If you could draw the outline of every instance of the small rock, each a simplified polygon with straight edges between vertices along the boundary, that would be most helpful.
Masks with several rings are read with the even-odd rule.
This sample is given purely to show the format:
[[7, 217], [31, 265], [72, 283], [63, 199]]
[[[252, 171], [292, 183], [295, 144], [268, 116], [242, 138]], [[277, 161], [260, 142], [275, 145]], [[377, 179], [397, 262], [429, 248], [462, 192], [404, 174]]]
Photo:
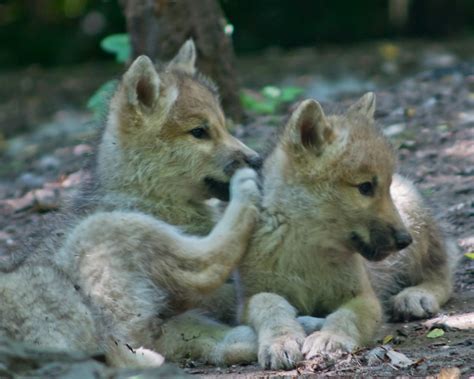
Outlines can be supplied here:
[[405, 109], [401, 107], [399, 107], [392, 111], [390, 114], [391, 117], [397, 117], [404, 116], [405, 114]]
[[474, 123], [474, 112], [461, 112], [458, 114], [458, 118], [461, 124], [467, 124]]
[[399, 67], [396, 62], [390, 61], [385, 61], [381, 66], [381, 71], [385, 73], [385, 74], [392, 75], [396, 74], [399, 70]]
[[45, 171], [49, 171], [57, 169], [60, 165], [59, 161], [56, 157], [49, 155], [43, 157], [38, 161], [37, 166], [40, 169]]
[[399, 124], [394, 124], [387, 127], [383, 129], [384, 134], [388, 137], [391, 137], [397, 135], [401, 133], [405, 130], [406, 126], [406, 124], [404, 123], [397, 123]]
[[400, 146], [400, 148], [404, 148], [408, 150], [413, 150], [416, 146], [416, 141], [412, 140], [407, 140], [403, 142], [402, 142]]
[[474, 92], [474, 75], [470, 75], [465, 78], [465, 82], [467, 85], [472, 95], [472, 92]]
[[90, 145], [84, 144], [80, 144], [76, 146], [75, 146], [73, 150], [73, 154], [77, 156], [80, 156], [91, 153], [92, 152], [92, 148]]
[[453, 65], [457, 62], [458, 58], [453, 54], [447, 52], [441, 53], [431, 53], [426, 54], [423, 60], [422, 64], [429, 68], [442, 68], [449, 67]]
[[35, 191], [34, 192], [35, 202], [35, 206], [37, 210], [42, 211], [48, 211], [55, 210], [59, 208], [59, 191], [52, 189], [40, 189]]
[[458, 175], [465, 176], [469, 176], [474, 175], [474, 166], [466, 166], [468, 167], [459, 168], [459, 170], [455, 173]]
[[28, 189], [41, 188], [46, 180], [43, 177], [30, 172], [26, 172], [21, 175], [17, 180], [17, 186], [18, 184], [21, 188]]
[[431, 97], [422, 104], [422, 107], [425, 108], [429, 109], [433, 107], [437, 104], [437, 100], [433, 97]]

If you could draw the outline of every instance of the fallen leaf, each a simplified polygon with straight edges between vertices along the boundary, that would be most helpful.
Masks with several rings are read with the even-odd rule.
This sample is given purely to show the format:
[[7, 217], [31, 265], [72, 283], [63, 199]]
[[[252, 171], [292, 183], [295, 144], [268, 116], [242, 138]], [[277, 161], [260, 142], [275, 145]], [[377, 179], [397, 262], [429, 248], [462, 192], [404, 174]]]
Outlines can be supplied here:
[[410, 359], [405, 355], [392, 349], [386, 349], [386, 354], [390, 360], [392, 365], [397, 368], [403, 368], [408, 367], [414, 364], [415, 362]]
[[382, 343], [385, 345], [391, 342], [393, 339], [394, 338], [393, 335], [388, 335], [384, 337]]
[[469, 252], [463, 255], [466, 257], [470, 259], [474, 260], [474, 250], [473, 252]]
[[416, 109], [412, 107], [407, 107], [409, 108], [405, 108], [404, 112], [405, 116], [411, 118], [415, 116], [416, 114]]
[[379, 365], [384, 361], [386, 354], [386, 350], [379, 346], [375, 348], [370, 350], [366, 355], [367, 362], [368, 366], [375, 366]]
[[445, 334], [444, 330], [439, 328], [434, 328], [436, 329], [432, 329], [426, 336], [429, 338], [438, 338], [444, 335]]
[[441, 316], [425, 321], [424, 324], [427, 327], [431, 329], [437, 327], [439, 327], [444, 330], [448, 329], [452, 329], [465, 330], [474, 329], [474, 312], [469, 312], [471, 313], [467, 313], [449, 316], [445, 315]]
[[400, 50], [398, 46], [394, 44], [390, 43], [385, 43], [380, 46], [379, 47], [379, 52], [380, 54], [385, 60], [392, 61], [398, 58], [400, 54]]
[[416, 363], [405, 355], [392, 349], [391, 346], [385, 345], [374, 348], [369, 351], [366, 356], [367, 362], [369, 366], [374, 366], [379, 365], [388, 359], [393, 367], [398, 368], [403, 368], [411, 366]]

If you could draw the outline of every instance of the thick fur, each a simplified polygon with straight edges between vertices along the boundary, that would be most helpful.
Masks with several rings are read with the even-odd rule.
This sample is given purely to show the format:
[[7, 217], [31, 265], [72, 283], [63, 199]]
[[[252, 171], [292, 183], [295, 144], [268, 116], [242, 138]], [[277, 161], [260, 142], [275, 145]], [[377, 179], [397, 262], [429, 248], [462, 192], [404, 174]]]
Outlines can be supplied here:
[[[105, 349], [108, 361], [115, 366], [160, 365], [163, 359], [155, 350], [167, 356], [174, 340], [182, 339], [185, 351], [216, 363], [233, 363], [227, 356], [245, 359], [240, 352], [241, 346], [227, 327], [221, 326], [196, 313], [183, 313], [205, 295], [223, 284], [244, 253], [257, 216], [258, 191], [255, 170], [241, 167], [258, 166], [259, 156], [225, 131], [225, 121], [214, 86], [194, 72], [195, 50], [193, 42], [188, 41], [169, 65], [158, 73], [146, 56], [138, 57], [125, 74], [119, 87], [111, 101], [109, 114], [98, 155], [95, 200], [87, 203], [83, 215], [73, 218], [59, 230], [50, 234], [58, 240], [47, 251], [32, 253], [18, 268], [0, 276], [0, 335], [36, 344], [40, 346], [89, 352]], [[185, 345], [186, 332], [179, 334], [175, 329], [183, 320], [194, 325], [194, 331], [213, 325], [214, 339], [192, 339]], [[214, 228], [213, 213], [204, 202], [211, 196], [228, 197], [229, 181], [231, 202]]]
[[[290, 368], [303, 357], [310, 358], [316, 354], [340, 350], [348, 351], [370, 343], [382, 320], [381, 299], [392, 318], [418, 318], [434, 314], [448, 298], [452, 288], [451, 281], [453, 262], [436, 225], [412, 184], [395, 173], [395, 155], [390, 145], [374, 125], [375, 96], [370, 93], [363, 97], [343, 115], [326, 116], [318, 103], [312, 100], [303, 101], [291, 116], [281, 140], [264, 164], [263, 207], [259, 224], [239, 269], [246, 302], [242, 321], [256, 329], [258, 337], [258, 360], [263, 367]], [[229, 287], [225, 287], [217, 297], [228, 296]]]

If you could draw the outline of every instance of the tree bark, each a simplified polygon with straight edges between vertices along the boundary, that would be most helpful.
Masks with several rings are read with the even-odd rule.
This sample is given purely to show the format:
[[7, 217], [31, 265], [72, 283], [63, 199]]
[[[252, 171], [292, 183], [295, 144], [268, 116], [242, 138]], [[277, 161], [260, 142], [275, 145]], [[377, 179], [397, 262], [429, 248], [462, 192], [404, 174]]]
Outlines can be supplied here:
[[217, 0], [121, 0], [127, 22], [127, 28], [131, 38], [133, 58], [143, 53], [154, 59], [165, 61], [171, 59], [185, 41], [189, 38], [193, 38], [196, 46], [198, 55], [197, 68], [216, 82], [219, 87], [223, 106], [227, 116], [237, 121], [241, 121], [243, 114], [239, 96], [239, 87], [235, 65], [235, 59], [231, 39], [224, 33], [225, 19]]

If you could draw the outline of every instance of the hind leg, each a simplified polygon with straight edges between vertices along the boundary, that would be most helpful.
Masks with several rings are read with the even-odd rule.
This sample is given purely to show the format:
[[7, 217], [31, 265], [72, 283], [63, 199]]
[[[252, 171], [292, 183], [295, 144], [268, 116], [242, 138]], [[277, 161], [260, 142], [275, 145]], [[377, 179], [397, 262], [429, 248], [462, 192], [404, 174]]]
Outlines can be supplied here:
[[[401, 320], [405, 320], [427, 318], [432, 316], [439, 312], [441, 306], [445, 304], [452, 293], [453, 283], [452, 276], [455, 260], [455, 255], [452, 256], [450, 249], [453, 249], [453, 254], [457, 254], [455, 248], [450, 246], [446, 249], [439, 236], [431, 233], [430, 238], [431, 238], [429, 247], [425, 250], [419, 249], [410, 251], [411, 261], [406, 267], [411, 274], [409, 278], [408, 285], [390, 299], [391, 317], [394, 321]], [[418, 248], [416, 242], [414, 248]]]
[[452, 276], [456, 262], [457, 247], [448, 245], [447, 250], [439, 239], [439, 235], [435, 235], [431, 234], [431, 242], [429, 248], [425, 250], [418, 249], [418, 251], [414, 249], [406, 256], [411, 256], [411, 262], [405, 265], [407, 271], [411, 273], [408, 278], [408, 284], [388, 300], [391, 310], [391, 316], [393, 320], [405, 320], [425, 318], [435, 315], [449, 298], [452, 292], [453, 286]]
[[[457, 245], [453, 241], [445, 240], [435, 220], [427, 209], [414, 186], [406, 180], [395, 174], [391, 190], [396, 205], [413, 238], [413, 243], [398, 255], [391, 263], [396, 263], [393, 267], [397, 268], [394, 273], [387, 265], [388, 272], [396, 279], [389, 284], [400, 289], [388, 300], [392, 319], [397, 320], [419, 319], [429, 317], [437, 313], [442, 305], [448, 300], [453, 288], [452, 276], [459, 257]], [[386, 293], [394, 293], [393, 289], [387, 288]]]
[[432, 316], [439, 312], [440, 308], [449, 298], [451, 291], [451, 284], [450, 280], [445, 280], [441, 277], [438, 277], [437, 282], [435, 278], [430, 281], [425, 281], [418, 285], [405, 288], [391, 299], [392, 315], [393, 320], [405, 320], [427, 318]]
[[179, 361], [185, 359], [193, 359], [219, 366], [249, 363], [257, 361], [257, 339], [253, 330], [247, 326], [230, 327], [217, 322], [195, 311], [191, 311], [169, 319], [161, 328], [162, 333], [154, 345], [155, 350], [159, 351], [168, 359], [172, 361]]

